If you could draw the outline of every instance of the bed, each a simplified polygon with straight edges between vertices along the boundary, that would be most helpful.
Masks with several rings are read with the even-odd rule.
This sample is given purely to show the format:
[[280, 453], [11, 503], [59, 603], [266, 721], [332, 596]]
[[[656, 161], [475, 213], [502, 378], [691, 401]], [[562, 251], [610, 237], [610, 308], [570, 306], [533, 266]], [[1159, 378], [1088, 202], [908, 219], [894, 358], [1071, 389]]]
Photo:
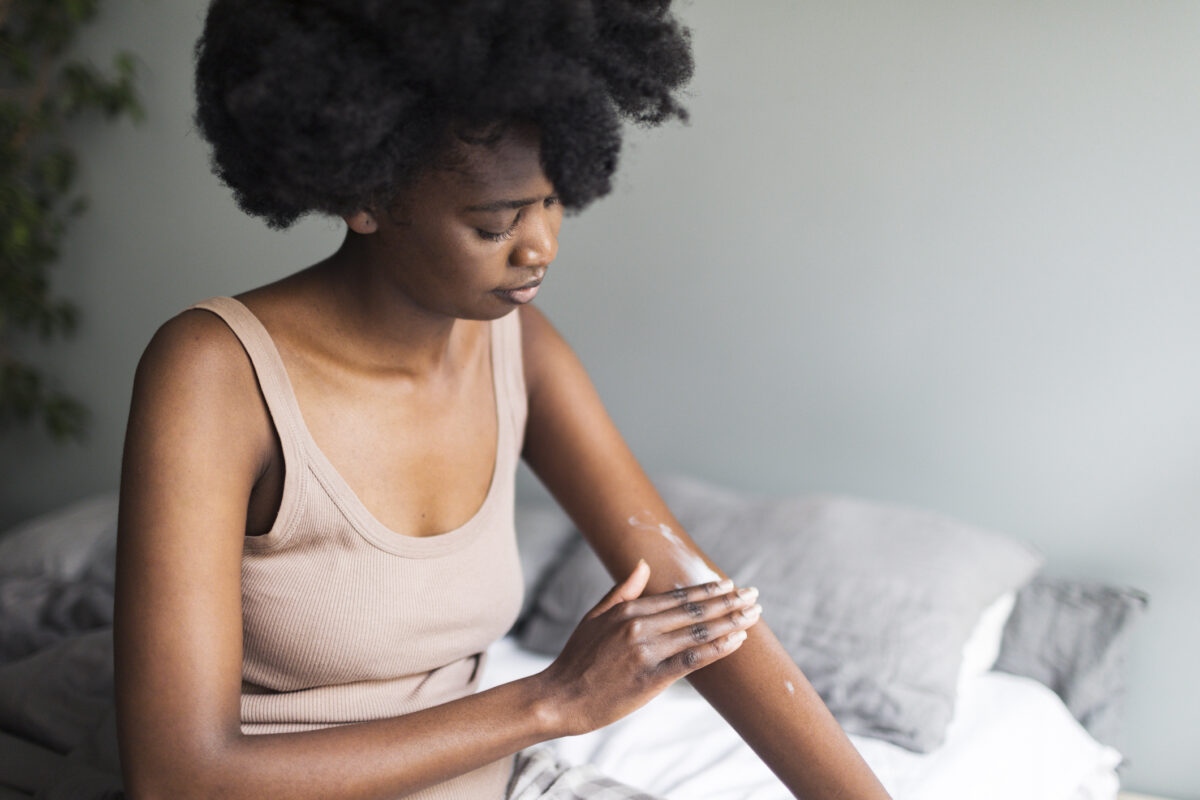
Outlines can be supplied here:
[[[1122, 756], [1115, 748], [1129, 626], [1146, 608], [1146, 596], [1130, 588], [1054, 577], [1037, 551], [1017, 538], [986, 531], [928, 512], [838, 496], [767, 497], [738, 492], [683, 476], [665, 476], [655, 482], [696, 541], [741, 585], [759, 585], [764, 618], [813, 682], [862, 754], [897, 800], [1022, 798], [1052, 800], [1111, 800], [1118, 795]], [[111, 608], [116, 519], [116, 496], [102, 494], [0, 533], [0, 798], [99, 798], [115, 796], [115, 723], [111, 699]], [[680, 681], [637, 712], [599, 731], [547, 743], [561, 755], [673, 800], [772, 800], [791, 796], [769, 770], [686, 681]], [[579, 534], [556, 507], [531, 503], [518, 505], [517, 529], [527, 590], [518, 625], [487, 651], [482, 689], [542, 670], [578, 620], [612, 582]]]

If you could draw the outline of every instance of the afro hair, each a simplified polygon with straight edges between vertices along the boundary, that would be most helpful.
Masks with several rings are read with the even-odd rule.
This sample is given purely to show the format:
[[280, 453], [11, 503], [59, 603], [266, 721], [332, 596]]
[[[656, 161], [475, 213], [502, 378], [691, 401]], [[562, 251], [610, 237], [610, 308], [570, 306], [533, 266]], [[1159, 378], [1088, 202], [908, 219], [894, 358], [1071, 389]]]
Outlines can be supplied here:
[[423, 168], [431, 166], [456, 138], [470, 142], [471, 133], [518, 121], [536, 124], [541, 137], [541, 164], [565, 206], [577, 210], [609, 192], [620, 148], [622, 118], [647, 126], [687, 116], [674, 93], [690, 79], [693, 67], [688, 31], [674, 19], [665, 0], [212, 0], [196, 51], [197, 126], [211, 145], [214, 172], [231, 188], [241, 209], [283, 229], [310, 211], [343, 216], [390, 199]]

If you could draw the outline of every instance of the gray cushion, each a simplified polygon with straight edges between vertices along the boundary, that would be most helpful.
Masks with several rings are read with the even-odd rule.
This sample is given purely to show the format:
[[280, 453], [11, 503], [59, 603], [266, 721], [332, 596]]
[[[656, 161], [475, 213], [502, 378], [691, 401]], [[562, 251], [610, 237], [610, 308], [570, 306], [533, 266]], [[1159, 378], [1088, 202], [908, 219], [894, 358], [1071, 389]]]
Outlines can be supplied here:
[[1032, 678], [1053, 689], [1095, 740], [1112, 745], [1117, 743], [1125, 684], [1125, 665], [1132, 622], [1143, 614], [1148, 602], [1145, 594], [1133, 589], [1038, 574], [1020, 593], [1006, 627], [995, 669]]
[[0, 664], [19, 659], [70, 636], [112, 624], [112, 614], [118, 501], [115, 492], [92, 497], [21, 524], [0, 536]]
[[0, 576], [46, 577], [69, 580], [80, 579], [97, 560], [109, 558], [115, 548], [118, 504], [118, 494], [111, 492], [93, 496], [25, 522], [0, 534]]
[[[941, 744], [953, 711], [957, 677], [965, 642], [987, 604], [1024, 584], [1040, 565], [1041, 558], [1029, 545], [928, 513], [834, 496], [770, 499], [741, 494], [690, 479], [672, 478], [658, 482], [661, 494], [690, 535], [740, 586], [758, 585], [765, 619], [847, 731], [880, 738], [915, 751], [926, 752]], [[543, 589], [520, 637], [526, 648], [557, 654], [582, 616], [614, 583], [583, 540], [579, 539]]]
[[517, 504], [515, 519], [519, 556], [523, 574], [524, 596], [522, 606], [513, 630], [519, 630], [532, 608], [536, 597], [546, 582], [551, 570], [562, 561], [570, 544], [578, 535], [569, 519], [557, 506], [531, 503]]
[[85, 580], [67, 581], [51, 578], [0, 577], [0, 665], [20, 659], [67, 638], [99, 628], [111, 627], [113, 618], [113, 584]]
[[0, 718], [6, 731], [17, 734], [58, 752], [65, 753], [81, 743], [98, 724], [112, 703], [113, 689], [112, 629], [100, 629], [64, 640], [24, 659], [0, 666]]

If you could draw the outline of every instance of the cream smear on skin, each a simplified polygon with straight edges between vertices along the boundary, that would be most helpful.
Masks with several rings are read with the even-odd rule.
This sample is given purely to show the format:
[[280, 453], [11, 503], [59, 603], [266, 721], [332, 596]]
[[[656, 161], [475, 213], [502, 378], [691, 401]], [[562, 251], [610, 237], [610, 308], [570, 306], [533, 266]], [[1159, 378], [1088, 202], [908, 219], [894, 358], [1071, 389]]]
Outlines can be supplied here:
[[629, 525], [636, 529], [656, 533], [666, 539], [675, 552], [675, 562], [685, 573], [693, 585], [715, 581], [719, 582], [722, 578], [691, 550], [667, 524], [656, 521], [653, 514], [647, 510], [629, 517]]

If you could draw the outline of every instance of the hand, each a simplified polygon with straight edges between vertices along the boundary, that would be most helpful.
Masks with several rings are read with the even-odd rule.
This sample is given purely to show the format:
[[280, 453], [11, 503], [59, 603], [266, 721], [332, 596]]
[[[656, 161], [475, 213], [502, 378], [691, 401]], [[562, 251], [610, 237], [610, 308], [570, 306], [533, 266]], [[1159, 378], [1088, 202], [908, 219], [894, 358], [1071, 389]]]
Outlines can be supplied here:
[[554, 705], [563, 735], [577, 735], [605, 726], [642, 706], [680, 677], [733, 653], [746, 638], [745, 630], [757, 622], [762, 608], [755, 603], [757, 589], [735, 592], [731, 581], [679, 588], [666, 593], [642, 597], [651, 569], [641, 560], [630, 576], [611, 590], [580, 622], [556, 660], [537, 676]]

